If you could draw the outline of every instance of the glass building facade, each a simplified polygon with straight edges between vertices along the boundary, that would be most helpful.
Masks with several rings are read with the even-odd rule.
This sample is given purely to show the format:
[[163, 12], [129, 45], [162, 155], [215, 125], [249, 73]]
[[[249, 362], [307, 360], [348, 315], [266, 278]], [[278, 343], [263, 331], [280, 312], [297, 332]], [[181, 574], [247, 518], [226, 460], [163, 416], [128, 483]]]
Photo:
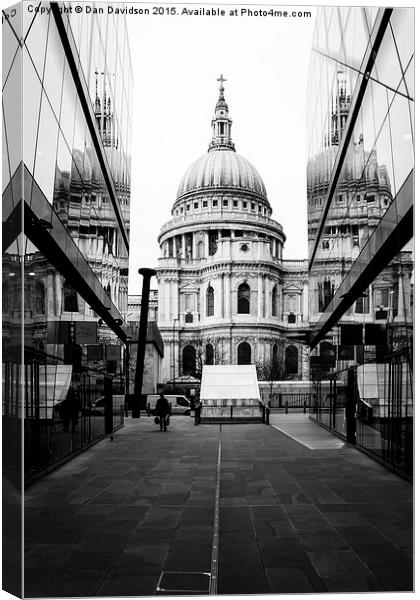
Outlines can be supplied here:
[[413, 404], [412, 358], [413, 310], [413, 234], [414, 96], [414, 8], [385, 9], [354, 7], [319, 8], [315, 25], [308, 91], [308, 155], [307, 178], [311, 341], [311, 371], [315, 387], [318, 420], [405, 476], [412, 474], [412, 416]]
[[[3, 13], [3, 277], [3, 421], [5, 425], [6, 468], [14, 481], [29, 480], [86, 447], [122, 422], [120, 407], [125, 389], [123, 361], [126, 338], [124, 327], [127, 309], [130, 191], [130, 170], [132, 71], [127, 29], [124, 17], [106, 14], [77, 14], [70, 3], [22, 3]], [[111, 423], [106, 422], [103, 404], [98, 403], [108, 392], [113, 396], [114, 412]]]

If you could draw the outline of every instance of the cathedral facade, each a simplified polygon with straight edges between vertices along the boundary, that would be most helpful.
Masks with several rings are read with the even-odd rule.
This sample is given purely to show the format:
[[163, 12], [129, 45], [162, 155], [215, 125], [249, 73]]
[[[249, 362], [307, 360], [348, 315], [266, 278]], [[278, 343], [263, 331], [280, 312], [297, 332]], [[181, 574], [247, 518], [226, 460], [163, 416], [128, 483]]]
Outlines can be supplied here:
[[281, 225], [272, 218], [272, 211], [262, 179], [255, 167], [236, 151], [231, 132], [232, 122], [224, 95], [224, 80], [221, 76], [218, 100], [212, 122], [212, 138], [207, 152], [188, 168], [180, 183], [169, 221], [162, 228], [158, 239], [161, 252], [158, 268], [158, 324], [166, 346], [161, 381], [168, 382], [180, 376], [199, 376], [203, 364], [255, 364], [269, 368], [273, 379], [307, 379], [309, 375], [309, 352], [307, 346], [299, 341], [299, 334], [308, 324], [308, 293], [307, 260], [290, 261], [282, 259], [286, 237]]

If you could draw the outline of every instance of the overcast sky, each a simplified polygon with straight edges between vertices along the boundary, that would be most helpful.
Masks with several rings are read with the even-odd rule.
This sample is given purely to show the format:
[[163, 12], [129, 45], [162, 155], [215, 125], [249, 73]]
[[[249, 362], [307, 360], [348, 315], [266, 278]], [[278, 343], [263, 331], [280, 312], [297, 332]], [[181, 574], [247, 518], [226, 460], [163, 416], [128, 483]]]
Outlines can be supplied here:
[[[132, 179], [129, 294], [141, 293], [141, 277], [136, 273], [139, 267], [156, 267], [159, 254], [157, 238], [161, 226], [170, 219], [170, 210], [175, 200], [178, 184], [190, 164], [206, 152], [211, 138], [210, 124], [218, 96], [218, 78], [222, 72], [225, 78], [225, 96], [233, 122], [232, 135], [237, 151], [253, 163], [264, 180], [274, 219], [281, 223], [286, 234], [285, 258], [307, 258], [306, 223], [306, 170], [305, 106], [307, 77], [315, 8], [304, 7], [312, 12], [312, 18], [163, 16], [128, 17], [134, 75], [134, 116], [132, 150]], [[284, 11], [288, 7], [275, 7]], [[226, 12], [230, 5], [223, 5]], [[253, 8], [259, 10], [262, 4]]]

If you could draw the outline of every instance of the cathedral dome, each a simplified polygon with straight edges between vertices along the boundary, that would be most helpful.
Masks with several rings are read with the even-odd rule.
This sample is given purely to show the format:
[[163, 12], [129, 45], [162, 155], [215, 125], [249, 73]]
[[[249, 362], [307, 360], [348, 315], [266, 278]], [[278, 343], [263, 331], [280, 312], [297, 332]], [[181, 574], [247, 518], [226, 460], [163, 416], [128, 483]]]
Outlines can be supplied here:
[[261, 197], [265, 200], [267, 200], [265, 187], [262, 179], [255, 167], [245, 158], [239, 155], [233, 149], [211, 149], [207, 154], [201, 157], [192, 164], [186, 172], [182, 179], [178, 188], [177, 199], [192, 192], [202, 191], [229, 190], [243, 190]]

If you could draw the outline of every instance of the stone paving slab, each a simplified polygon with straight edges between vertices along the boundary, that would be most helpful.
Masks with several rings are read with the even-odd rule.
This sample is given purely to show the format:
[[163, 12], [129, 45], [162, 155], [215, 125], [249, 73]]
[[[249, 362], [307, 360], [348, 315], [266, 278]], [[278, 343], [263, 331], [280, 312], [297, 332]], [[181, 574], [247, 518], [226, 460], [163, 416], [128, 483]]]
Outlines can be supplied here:
[[28, 597], [140, 596], [163, 595], [155, 590], [163, 572], [194, 573], [210, 572], [219, 444], [221, 448], [219, 512], [218, 594], [315, 593], [335, 592], [404, 591], [412, 589], [412, 486], [348, 445], [326, 447], [325, 430], [319, 428], [323, 443], [316, 449], [316, 430], [308, 436], [301, 418], [299, 427], [306, 445], [274, 428], [261, 424], [194, 426], [193, 420], [186, 417], [173, 418], [167, 432], [158, 436], [152, 419], [143, 417], [139, 420], [127, 419], [126, 426], [115, 434], [113, 442], [108, 438], [27, 489], [25, 507], [25, 590]]

